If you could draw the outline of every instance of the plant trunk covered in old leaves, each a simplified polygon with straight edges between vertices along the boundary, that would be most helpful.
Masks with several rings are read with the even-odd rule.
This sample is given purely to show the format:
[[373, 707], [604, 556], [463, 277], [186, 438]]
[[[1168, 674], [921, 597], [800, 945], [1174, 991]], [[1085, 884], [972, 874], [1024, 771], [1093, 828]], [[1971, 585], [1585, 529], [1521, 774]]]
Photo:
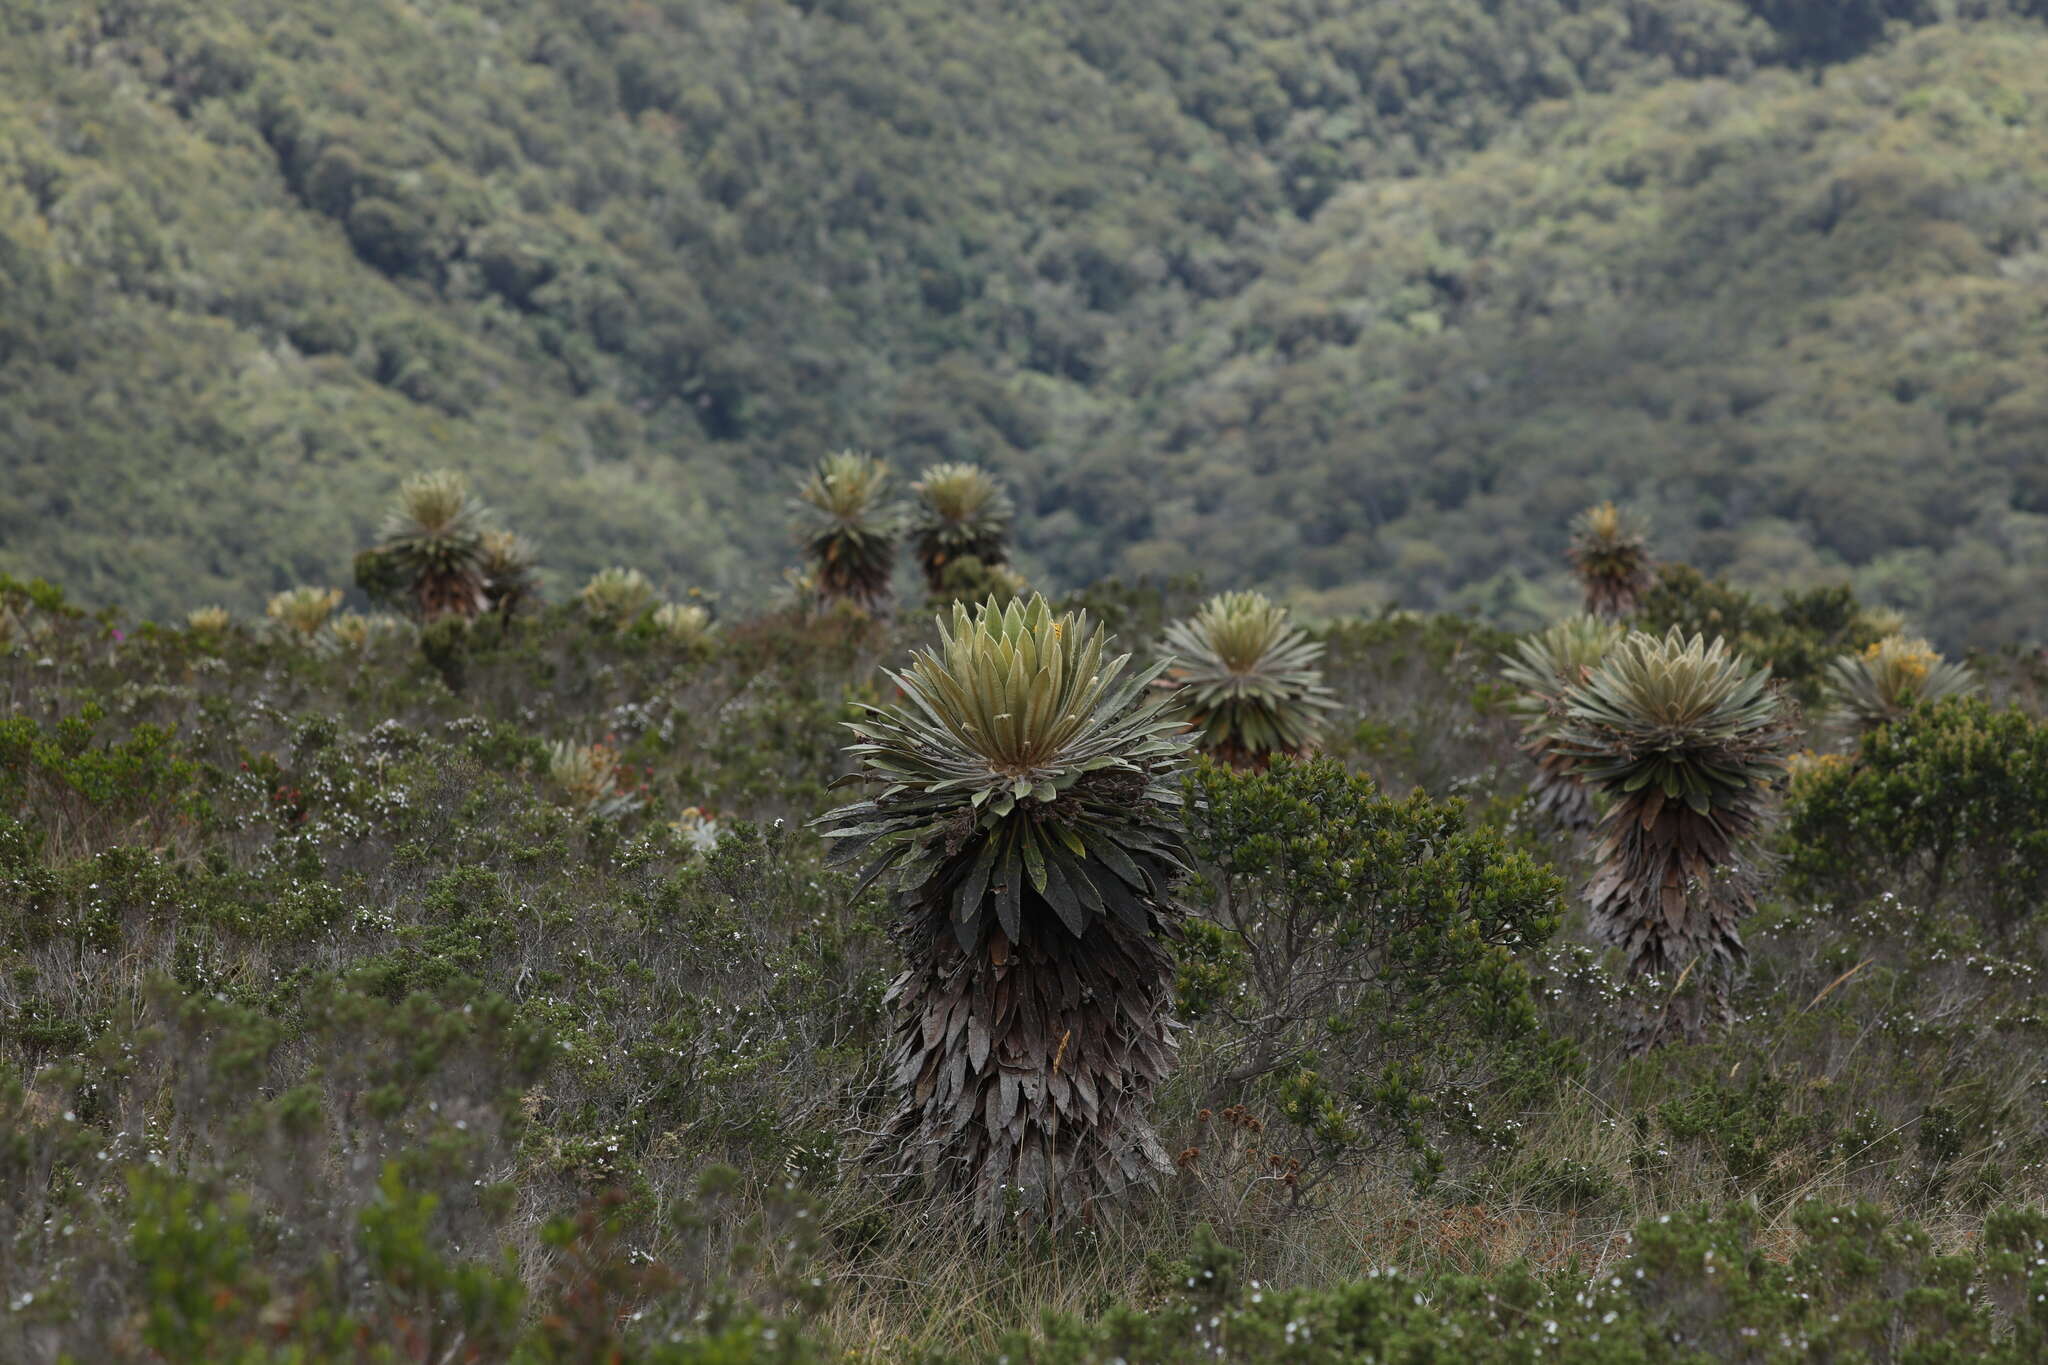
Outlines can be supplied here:
[[1051, 1223], [1150, 1182], [1171, 1168], [1145, 1114], [1146, 1101], [1174, 1064], [1172, 960], [1163, 943], [1174, 926], [1170, 915], [1154, 914], [1142, 930], [1099, 916], [1078, 939], [1040, 902], [1028, 906], [1015, 943], [999, 928], [971, 951], [960, 948], [943, 905], [934, 900], [905, 915], [897, 939], [913, 966], [895, 982], [887, 1000], [897, 1013], [891, 1075], [902, 1096], [887, 1126], [898, 1170], [918, 1175], [931, 1188], [966, 1192], [975, 1221], [991, 1226], [1010, 1218]]
[[888, 1163], [937, 1192], [966, 1196], [972, 1221], [991, 1228], [1012, 1215], [1053, 1224], [1148, 1182], [1167, 1165], [1143, 1113], [1148, 1094], [1172, 1066], [1172, 962], [1163, 944], [1180, 915], [1168, 893], [1183, 869], [1175, 780], [1187, 743], [1151, 684], [1158, 670], [1124, 677], [1128, 656], [1105, 661], [1103, 637], [1083, 613], [1055, 617], [1040, 597], [1027, 604], [957, 606], [937, 648], [922, 650], [896, 679], [909, 704], [871, 709], [854, 725], [863, 779], [884, 790], [823, 818], [838, 860], [862, 863], [868, 880], [891, 877], [902, 914], [897, 935], [909, 964], [889, 994], [898, 1013], [893, 1075], [900, 1101], [889, 1123]]

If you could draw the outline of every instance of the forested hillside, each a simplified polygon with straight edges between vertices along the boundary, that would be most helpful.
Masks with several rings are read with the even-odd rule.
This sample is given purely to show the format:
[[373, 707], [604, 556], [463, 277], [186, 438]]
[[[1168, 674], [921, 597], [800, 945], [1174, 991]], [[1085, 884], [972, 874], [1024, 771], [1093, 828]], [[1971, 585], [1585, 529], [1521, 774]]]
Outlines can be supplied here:
[[933, 458], [975, 459], [1007, 474], [1022, 499], [1023, 566], [1050, 584], [1199, 568], [1213, 581], [1291, 589], [1311, 608], [1470, 607], [1519, 625], [1563, 603], [1562, 514], [1606, 495], [1647, 511], [1660, 548], [1771, 589], [1845, 580], [1918, 618], [1952, 647], [2038, 637], [2048, 555], [2047, 31], [2033, 1], [1553, 0], [1351, 3], [680, 3], [281, 4], [266, 0], [53, 4], [3, 0], [0, 25], [0, 570], [53, 575], [84, 596], [158, 611], [212, 597], [244, 607], [293, 582], [336, 581], [401, 472], [450, 463], [475, 473], [568, 585], [620, 558], [737, 601], [760, 600], [792, 558], [783, 506], [798, 470], [826, 448], [872, 448], [909, 476]]

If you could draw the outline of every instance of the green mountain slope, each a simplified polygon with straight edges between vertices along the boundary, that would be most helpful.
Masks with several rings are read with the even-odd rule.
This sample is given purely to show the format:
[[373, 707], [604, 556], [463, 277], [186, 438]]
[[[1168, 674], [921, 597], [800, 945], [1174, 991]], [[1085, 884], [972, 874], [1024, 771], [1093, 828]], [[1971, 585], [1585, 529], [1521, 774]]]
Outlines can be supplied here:
[[1179, 496], [1121, 521], [1109, 544], [1137, 542], [1103, 567], [1179, 570], [1221, 560], [1258, 581], [1304, 581], [1351, 605], [1378, 596], [1493, 608], [1563, 605], [1554, 565], [1573, 509], [1618, 494], [1649, 510], [1664, 550], [1766, 586], [1848, 578], [1960, 641], [2039, 637], [2048, 570], [2048, 204], [2048, 42], [2039, 35], [1938, 31], [1831, 72], [1823, 83], [1771, 72], [1743, 84], [1674, 82], [1647, 93], [1538, 108], [1493, 149], [1439, 175], [1351, 186], [1277, 246], [1260, 281], [1214, 310], [1144, 376], [1147, 416], [1095, 450], [1086, 475], [1101, 507], [1146, 508], [1140, 489], [1174, 488]]
[[824, 447], [864, 444], [911, 471], [933, 457], [987, 461], [1020, 487], [1027, 568], [1052, 581], [1199, 565], [1213, 579], [1291, 585], [1333, 606], [1385, 600], [1515, 610], [1555, 598], [1562, 509], [1611, 492], [1646, 505], [1666, 546], [1765, 583], [1847, 574], [1959, 640], [2037, 632], [2012, 603], [2039, 580], [2043, 476], [2026, 447], [2042, 380], [2040, 198], [2048, 33], [1989, 4], [2004, 24], [1897, 32], [1939, 16], [1915, 4], [1687, 3], [1046, 3], [496, 3], [428, 6], [354, 0], [313, 11], [262, 0], [52, 6], [0, 0], [0, 567], [154, 610], [338, 580], [399, 474], [428, 463], [463, 466], [569, 583], [614, 560], [740, 598], [761, 596], [790, 556], [781, 508], [795, 470]]

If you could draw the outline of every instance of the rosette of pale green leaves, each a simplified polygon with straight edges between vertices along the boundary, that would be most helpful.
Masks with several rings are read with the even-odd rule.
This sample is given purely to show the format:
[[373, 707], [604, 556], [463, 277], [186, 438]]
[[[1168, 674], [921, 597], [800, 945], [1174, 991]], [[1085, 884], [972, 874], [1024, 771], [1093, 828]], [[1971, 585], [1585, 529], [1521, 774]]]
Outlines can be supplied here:
[[195, 634], [213, 636], [225, 633], [233, 624], [233, 617], [226, 608], [218, 605], [208, 605], [189, 610], [186, 619], [188, 629]]
[[382, 640], [401, 637], [413, 628], [401, 618], [384, 612], [367, 616], [353, 612], [342, 612], [328, 622], [327, 633], [337, 646], [359, 652], [370, 650]]
[[1161, 649], [1174, 660], [1167, 677], [1179, 688], [1175, 705], [1199, 731], [1201, 748], [1232, 763], [1264, 763], [1274, 754], [1299, 754], [1316, 741], [1322, 713], [1335, 704], [1315, 664], [1324, 648], [1290, 623], [1287, 611], [1257, 592], [1236, 592], [1213, 597], [1194, 616], [1167, 627]]
[[899, 512], [884, 503], [891, 475], [881, 460], [850, 450], [823, 457], [800, 487], [797, 503], [806, 555], [812, 563], [816, 589], [823, 598], [848, 598], [869, 607], [888, 596], [901, 520]]
[[1008, 535], [1015, 508], [997, 480], [977, 466], [963, 463], [944, 463], [927, 468], [912, 488], [920, 496], [911, 530], [915, 551], [929, 588], [936, 593], [946, 587], [945, 567], [964, 557], [977, 558], [985, 569], [994, 569], [1008, 561]]
[[1920, 702], [1934, 702], [1975, 693], [1977, 685], [1966, 665], [1945, 659], [1926, 641], [1894, 633], [1859, 653], [1838, 658], [1829, 666], [1826, 679], [1830, 703], [1837, 717], [1850, 729], [1861, 731], [1889, 723]]
[[605, 744], [580, 744], [569, 741], [557, 741], [549, 746], [549, 774], [568, 800], [585, 814], [605, 818], [617, 818], [638, 809], [641, 802], [637, 794], [621, 789], [620, 768], [616, 752]]
[[342, 600], [342, 590], [328, 587], [301, 586], [274, 594], [266, 603], [266, 615], [294, 637], [304, 641], [311, 641], [318, 635]]
[[1583, 612], [1519, 639], [1512, 651], [1501, 655], [1503, 676], [1521, 690], [1513, 707], [1527, 719], [1528, 727], [1548, 729], [1555, 702], [1571, 685], [1586, 680], [1624, 633], [1623, 626]]
[[1083, 612], [1055, 615], [1040, 595], [1027, 603], [960, 605], [939, 621], [940, 644], [916, 652], [909, 667], [894, 677], [906, 698], [901, 706], [871, 707], [850, 727], [861, 741], [848, 749], [862, 764], [858, 779], [882, 786], [878, 795], [823, 817], [825, 836], [838, 841], [834, 862], [863, 861], [863, 884], [890, 873], [908, 903], [941, 902], [965, 952], [996, 926], [1014, 943], [1042, 905], [1077, 939], [1097, 916], [1113, 916], [1135, 932], [1149, 933], [1155, 908], [1182, 867], [1176, 813], [1181, 800], [1173, 779], [1188, 746], [1164, 699], [1149, 687], [1160, 670], [1128, 671], [1129, 655], [1105, 658], [1105, 637]]
[[1624, 633], [1620, 625], [1586, 613], [1557, 622], [1518, 641], [1513, 651], [1502, 655], [1502, 675], [1521, 691], [1511, 706], [1523, 718], [1523, 751], [1533, 759], [1538, 769], [1530, 787], [1538, 807], [1572, 828], [1585, 828], [1593, 822], [1593, 806], [1569, 756], [1559, 752], [1554, 739], [1563, 695], [1571, 686], [1586, 680]]
[[672, 643], [692, 648], [699, 648], [710, 644], [715, 628], [709, 609], [701, 604], [667, 602], [656, 609], [651, 622], [661, 636]]
[[1638, 524], [1609, 501], [1584, 510], [1572, 521], [1567, 557], [1581, 580], [1587, 612], [1610, 618], [1632, 615], [1652, 581], [1652, 564], [1645, 535]]
[[359, 576], [367, 570], [377, 587], [397, 588], [409, 595], [412, 607], [428, 621], [444, 614], [474, 616], [487, 605], [484, 534], [487, 511], [470, 490], [465, 476], [454, 470], [440, 470], [407, 478], [402, 484], [395, 504], [383, 521], [377, 548], [359, 564]]
[[656, 602], [656, 593], [652, 584], [640, 570], [613, 565], [593, 575], [579, 591], [578, 597], [588, 617], [596, 624], [608, 629], [619, 630], [631, 625]]
[[1559, 746], [1576, 757], [1585, 778], [1622, 796], [1651, 791], [1704, 815], [1751, 798], [1782, 771], [1782, 702], [1769, 688], [1769, 668], [1753, 668], [1718, 637], [1711, 643], [1675, 630], [1663, 637], [1636, 632], [1611, 650], [1600, 667], [1565, 693], [1565, 715], [1557, 730]]

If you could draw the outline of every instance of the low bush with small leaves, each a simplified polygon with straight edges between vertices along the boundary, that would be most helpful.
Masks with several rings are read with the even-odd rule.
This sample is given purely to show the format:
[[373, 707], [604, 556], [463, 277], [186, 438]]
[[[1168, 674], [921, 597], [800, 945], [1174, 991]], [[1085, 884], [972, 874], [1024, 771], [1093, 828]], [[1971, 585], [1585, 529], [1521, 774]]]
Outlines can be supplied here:
[[2048, 723], [2014, 706], [1996, 709], [1982, 699], [1962, 698], [1919, 705], [1864, 734], [1847, 758], [1810, 764], [1792, 785], [1788, 834], [1788, 890], [1849, 908], [1886, 893], [1932, 909], [1956, 908], [1977, 917], [2000, 939], [2010, 940], [2039, 922], [2048, 898]]
[[1287, 1182], [1303, 1194], [1343, 1167], [1404, 1152], [1427, 1169], [1441, 1168], [1446, 1138], [1511, 1146], [1507, 1132], [1489, 1130], [1477, 1102], [1481, 1090], [1529, 1104], [1574, 1072], [1570, 1050], [1542, 1030], [1526, 956], [1539, 952], [1558, 926], [1561, 886], [1553, 871], [1507, 847], [1496, 830], [1468, 827], [1461, 804], [1416, 793], [1396, 799], [1330, 760], [1280, 761], [1266, 774], [1238, 774], [1206, 762], [1190, 780], [1186, 807], [1209, 953], [1192, 959], [1185, 987], [1208, 1019], [1229, 1021], [1203, 1063], [1218, 1108], [1262, 1094], [1284, 1117], [1303, 1154]]

